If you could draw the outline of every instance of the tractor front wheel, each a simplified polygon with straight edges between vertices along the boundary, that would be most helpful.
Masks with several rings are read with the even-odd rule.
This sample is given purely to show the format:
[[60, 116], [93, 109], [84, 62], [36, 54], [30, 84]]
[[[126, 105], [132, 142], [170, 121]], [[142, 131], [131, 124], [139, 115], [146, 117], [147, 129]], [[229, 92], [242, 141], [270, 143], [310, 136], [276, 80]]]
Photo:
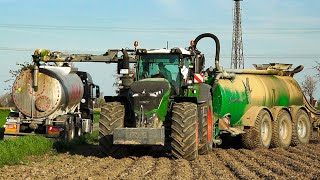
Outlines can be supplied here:
[[198, 156], [198, 118], [197, 105], [193, 103], [187, 102], [180, 103], [174, 103], [172, 111], [172, 127], [171, 125], [172, 130], [171, 134], [172, 140], [171, 144], [172, 148], [172, 155], [177, 158], [182, 158], [188, 160], [195, 160]]
[[99, 145], [102, 152], [107, 155], [111, 155], [117, 150], [119, 146], [113, 145], [113, 132], [115, 128], [120, 128], [124, 126], [125, 107], [119, 102], [109, 102], [102, 105], [100, 114], [99, 125]]

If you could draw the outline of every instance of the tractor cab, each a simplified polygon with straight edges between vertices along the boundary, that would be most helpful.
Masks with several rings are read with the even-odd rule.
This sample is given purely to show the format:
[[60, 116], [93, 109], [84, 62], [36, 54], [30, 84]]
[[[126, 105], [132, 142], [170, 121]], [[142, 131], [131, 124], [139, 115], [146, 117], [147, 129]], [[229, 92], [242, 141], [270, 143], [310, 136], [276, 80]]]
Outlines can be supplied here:
[[191, 60], [190, 52], [186, 50], [182, 49], [159, 49], [155, 50], [142, 51], [145, 53], [138, 53], [137, 72], [136, 80], [143, 80], [151, 78], [163, 78], [163, 81], [168, 81], [175, 95], [179, 95], [180, 89], [185, 83], [189, 69], [189, 65]]

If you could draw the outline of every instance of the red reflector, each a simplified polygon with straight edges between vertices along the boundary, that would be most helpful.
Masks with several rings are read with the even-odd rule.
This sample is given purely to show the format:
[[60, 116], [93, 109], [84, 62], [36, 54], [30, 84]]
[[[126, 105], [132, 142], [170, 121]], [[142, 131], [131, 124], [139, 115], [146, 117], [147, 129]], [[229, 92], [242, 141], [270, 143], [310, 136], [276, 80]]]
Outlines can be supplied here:
[[48, 129], [48, 134], [51, 135], [59, 135], [60, 133], [59, 128], [53, 127], [54, 126], [49, 126]]

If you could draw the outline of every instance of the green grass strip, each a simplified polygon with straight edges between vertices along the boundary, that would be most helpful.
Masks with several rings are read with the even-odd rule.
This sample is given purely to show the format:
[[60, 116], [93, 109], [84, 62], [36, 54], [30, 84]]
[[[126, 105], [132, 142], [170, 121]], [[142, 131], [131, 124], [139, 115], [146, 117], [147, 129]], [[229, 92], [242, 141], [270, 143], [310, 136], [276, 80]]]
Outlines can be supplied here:
[[21, 137], [14, 139], [8, 139], [0, 141], [0, 168], [4, 165], [10, 165], [17, 164], [22, 161], [25, 157], [33, 155], [41, 155], [51, 151], [53, 146], [54, 140], [39, 136], [24, 136], [26, 137]]

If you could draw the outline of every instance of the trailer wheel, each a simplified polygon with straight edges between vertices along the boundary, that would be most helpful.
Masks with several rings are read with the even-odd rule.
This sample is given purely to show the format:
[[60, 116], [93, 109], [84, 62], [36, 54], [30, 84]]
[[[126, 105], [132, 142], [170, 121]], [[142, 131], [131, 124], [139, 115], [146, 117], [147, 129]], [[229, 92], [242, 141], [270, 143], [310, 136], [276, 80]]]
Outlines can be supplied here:
[[305, 144], [309, 143], [310, 138], [311, 134], [311, 125], [310, 120], [308, 115], [304, 110], [300, 109], [293, 120], [292, 127], [293, 127], [292, 138], [291, 144], [294, 146], [298, 145], [299, 144]]
[[66, 121], [64, 130], [62, 135], [63, 135], [62, 137], [64, 141], [69, 142], [71, 142], [75, 137], [75, 125], [72, 117], [71, 117]]
[[285, 110], [281, 110], [278, 114], [278, 115], [273, 122], [272, 127], [273, 127], [272, 131], [272, 135], [271, 146], [274, 147], [287, 147], [289, 146], [291, 142], [292, 132], [292, 122], [290, 114]]
[[247, 129], [243, 135], [242, 133], [242, 142], [244, 146], [245, 147], [249, 149], [260, 148], [267, 148], [270, 146], [272, 134], [272, 126], [271, 117], [267, 110], [261, 109], [256, 119], [254, 126], [250, 127], [250, 129]]
[[117, 150], [119, 146], [113, 145], [113, 132], [115, 128], [119, 128], [123, 127], [124, 124], [125, 108], [120, 102], [109, 102], [102, 105], [100, 114], [99, 125], [99, 145], [102, 152], [107, 155], [111, 155]]
[[188, 160], [195, 160], [198, 156], [198, 124], [197, 105], [193, 103], [187, 102], [180, 103], [174, 103], [172, 111], [172, 127], [171, 125], [172, 130], [171, 134], [172, 140], [171, 144], [172, 148], [172, 155], [176, 158], [182, 158]]
[[[200, 106], [199, 110], [202, 111], [201, 113], [203, 113], [202, 118], [201, 124], [199, 121], [199, 135], [200, 139], [199, 146], [199, 154], [207, 154], [211, 152], [212, 150], [213, 145], [212, 134], [213, 130], [212, 113], [212, 103], [211, 98], [208, 102], [201, 105]], [[197, 112], [200, 113], [199, 111]]]

